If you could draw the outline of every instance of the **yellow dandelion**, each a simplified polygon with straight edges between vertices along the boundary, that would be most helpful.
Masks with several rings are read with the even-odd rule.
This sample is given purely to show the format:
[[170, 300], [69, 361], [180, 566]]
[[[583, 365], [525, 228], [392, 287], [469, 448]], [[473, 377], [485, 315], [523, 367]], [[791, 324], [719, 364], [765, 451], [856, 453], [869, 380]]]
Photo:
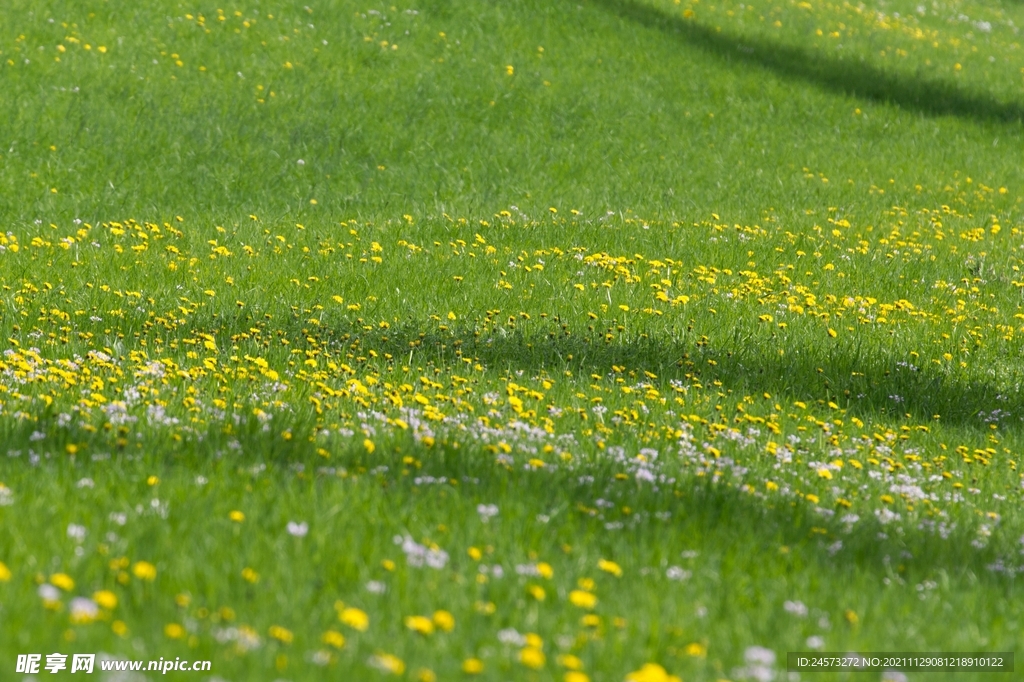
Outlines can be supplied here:
[[59, 588], [65, 591], [71, 591], [75, 586], [75, 581], [69, 576], [63, 573], [57, 573], [50, 576], [50, 583]]
[[329, 630], [324, 633], [321, 639], [324, 644], [339, 649], [343, 648], [345, 644], [345, 636], [341, 633], [333, 630]]
[[180, 624], [174, 623], [168, 623], [164, 629], [164, 633], [168, 638], [175, 639], [181, 639], [186, 635], [186, 631]]
[[598, 561], [598, 568], [603, 571], [611, 574], [617, 577], [621, 577], [623, 573], [622, 569], [617, 563], [603, 559]]
[[519, 661], [525, 666], [536, 670], [543, 668], [546, 662], [546, 656], [540, 649], [528, 646], [521, 650], [519, 654]]
[[432, 635], [435, 629], [433, 622], [429, 618], [422, 616], [409, 616], [404, 619], [405, 626], [409, 629], [424, 635]]
[[291, 644], [294, 638], [294, 634], [289, 630], [281, 626], [273, 625], [268, 630], [268, 635], [272, 638], [277, 640], [285, 644]]
[[480, 659], [474, 658], [468, 658], [463, 661], [462, 666], [463, 672], [469, 674], [480, 674], [484, 669], [484, 664]]
[[580, 608], [591, 609], [595, 607], [597, 603], [597, 597], [591, 593], [581, 590], [572, 590], [569, 595], [569, 599], [572, 604]]
[[559, 665], [570, 670], [580, 670], [582, 667], [582, 661], [577, 656], [569, 654], [559, 655], [556, 661]]
[[360, 609], [352, 607], [342, 609], [339, 615], [339, 620], [344, 624], [358, 631], [363, 632], [367, 630], [369, 626], [369, 618], [367, 614]]
[[625, 679], [626, 682], [681, 682], [680, 678], [670, 674], [660, 665], [653, 663], [646, 663], [642, 668], [627, 675]]
[[148, 581], [154, 580], [157, 574], [157, 570], [154, 565], [146, 561], [137, 561], [132, 567], [132, 572], [136, 578]]
[[445, 632], [451, 632], [455, 627], [455, 618], [451, 613], [445, 610], [438, 610], [433, 613], [432, 619], [435, 626], [439, 629]]
[[100, 607], [109, 611], [115, 609], [118, 603], [118, 598], [114, 593], [108, 590], [101, 590], [93, 593], [93, 599]]
[[705, 658], [707, 653], [707, 647], [700, 643], [695, 642], [687, 645], [684, 650], [687, 655], [694, 657]]

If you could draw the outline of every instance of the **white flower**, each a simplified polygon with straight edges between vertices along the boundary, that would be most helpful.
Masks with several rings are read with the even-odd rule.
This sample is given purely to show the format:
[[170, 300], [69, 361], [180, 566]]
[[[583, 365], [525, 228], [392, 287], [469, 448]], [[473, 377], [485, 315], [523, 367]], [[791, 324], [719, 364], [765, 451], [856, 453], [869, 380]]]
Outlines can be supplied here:
[[893, 521], [900, 519], [900, 515], [888, 509], [881, 509], [875, 510], [875, 514], [879, 522], [883, 525], [885, 525]]
[[289, 521], [287, 525], [287, 532], [293, 536], [301, 538], [307, 534], [309, 529], [308, 523], [302, 522]]
[[378, 581], [368, 581], [365, 586], [366, 590], [374, 594], [383, 594], [386, 590], [386, 586], [384, 582]]
[[509, 628], [498, 631], [497, 637], [501, 643], [519, 647], [523, 647], [526, 643], [526, 637], [513, 628]]
[[71, 600], [69, 607], [70, 615], [73, 620], [93, 620], [99, 615], [99, 607], [93, 600], [83, 597], [76, 597]]
[[37, 592], [38, 596], [45, 601], [60, 601], [60, 590], [54, 586], [47, 583], [43, 583], [38, 587]]
[[758, 646], [752, 646], [745, 649], [744, 658], [748, 665], [773, 666], [777, 657], [773, 650]]
[[496, 505], [492, 504], [484, 505], [486, 504], [479, 504], [476, 509], [481, 518], [482, 522], [486, 523], [494, 516], [498, 515], [499, 509]]
[[682, 581], [687, 579], [691, 576], [691, 572], [683, 569], [678, 566], [671, 566], [666, 571], [666, 576], [669, 580]]
[[806, 617], [808, 613], [808, 608], [801, 601], [785, 601], [783, 606], [786, 612], [799, 617]]
[[410, 537], [395, 536], [396, 544], [401, 544], [402, 551], [405, 553], [408, 564], [414, 567], [420, 567], [425, 564], [432, 568], [439, 569], [444, 568], [448, 561], [449, 557], [448, 553], [440, 549], [429, 548], [416, 542]]
[[816, 650], [820, 650], [824, 648], [825, 644], [824, 638], [815, 634], [814, 636], [808, 637], [806, 641], [806, 645], [809, 649]]
[[82, 542], [84, 540], [87, 530], [84, 526], [72, 523], [67, 526], [67, 530], [66, 532], [68, 537], [78, 542]]

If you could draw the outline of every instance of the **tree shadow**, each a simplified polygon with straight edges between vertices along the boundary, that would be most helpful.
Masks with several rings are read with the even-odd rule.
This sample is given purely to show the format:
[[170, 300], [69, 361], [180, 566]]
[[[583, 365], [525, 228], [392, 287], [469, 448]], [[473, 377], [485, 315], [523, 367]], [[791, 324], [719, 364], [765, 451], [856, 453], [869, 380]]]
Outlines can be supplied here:
[[[630, 534], [642, 562], [660, 554], [667, 538], [685, 537], [726, 559], [754, 566], [762, 556], [773, 564], [788, 563], [787, 552], [800, 564], [812, 564], [841, 575], [864, 572], [890, 576], [892, 581], [917, 580], [943, 573], [952, 578], [1002, 585], [1024, 569], [1017, 555], [1012, 529], [993, 536], [986, 546], [971, 546], [978, 536], [974, 527], [968, 524], [900, 521], [883, 524], [863, 509], [854, 523], [842, 514], [822, 514], [814, 505], [787, 497], [753, 494], [709, 476], [682, 475], [675, 484], [657, 486], [616, 478], [617, 470], [607, 461], [590, 462], [583, 468], [556, 468], [541, 477], [514, 467], [495, 473], [494, 458], [475, 446], [456, 448], [443, 445], [421, 453], [413, 446], [369, 455], [357, 448], [335, 460], [365, 470], [387, 464], [389, 471], [379, 475], [383, 487], [421, 488], [412, 476], [395, 475], [407, 466], [402, 459], [412, 452], [422, 461], [415, 475], [472, 483], [459, 488], [474, 501], [513, 498], [533, 510], [550, 510], [555, 520], [548, 527], [555, 542], [571, 542], [571, 538], [558, 538], [561, 516], [575, 517], [592, 528], [591, 537], [608, 535], [610, 525]], [[612, 501], [598, 509], [595, 500]], [[628, 505], [629, 514], [621, 513], [621, 506]], [[569, 524], [572, 533], [578, 533], [577, 525]]]
[[968, 90], [954, 84], [935, 79], [920, 79], [885, 71], [870, 65], [842, 59], [821, 52], [779, 44], [754, 36], [743, 36], [722, 31], [674, 16], [635, 0], [592, 0], [597, 4], [622, 17], [668, 34], [681, 41], [724, 59], [760, 67], [789, 78], [799, 79], [834, 92], [898, 105], [902, 108], [932, 116], [955, 116], [1002, 123], [1020, 123], [1024, 118], [1024, 105], [1018, 102], [1001, 101], [986, 93]]
[[361, 328], [333, 329], [348, 341], [358, 336], [361, 353], [371, 349], [416, 364], [430, 359], [437, 365], [456, 365], [467, 358], [493, 369], [512, 372], [545, 370], [556, 376], [567, 370], [577, 375], [608, 374], [619, 368], [629, 384], [645, 380], [642, 371], [652, 372], [662, 383], [678, 380], [689, 386], [698, 383], [708, 389], [729, 391], [736, 397], [766, 394], [825, 406], [830, 401], [849, 411], [850, 416], [879, 417], [894, 423], [909, 419], [990, 431], [990, 424], [1015, 429], [1024, 417], [1024, 407], [1018, 387], [1024, 379], [1024, 370], [1009, 365], [1004, 371], [1014, 374], [998, 383], [959, 376], [952, 369], [924, 363], [919, 367], [877, 348], [869, 352], [854, 344], [829, 343], [805, 347], [789, 344], [781, 356], [775, 344], [758, 343], [737, 334], [725, 344], [719, 339], [711, 346], [704, 337], [692, 333], [620, 335], [611, 341], [599, 331], [579, 333], [553, 320], [533, 325], [530, 329], [498, 327], [483, 335], [476, 327], [425, 330], [425, 325], [412, 322], [370, 332]]

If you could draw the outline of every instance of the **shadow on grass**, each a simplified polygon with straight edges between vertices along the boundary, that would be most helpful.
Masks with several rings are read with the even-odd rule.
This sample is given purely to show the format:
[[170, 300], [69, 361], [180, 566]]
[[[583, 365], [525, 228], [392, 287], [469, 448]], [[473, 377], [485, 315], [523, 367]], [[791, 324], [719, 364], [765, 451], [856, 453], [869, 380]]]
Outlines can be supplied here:
[[[616, 478], [613, 464], [597, 461], [575, 471], [561, 469], [540, 473], [496, 467], [493, 458], [473, 448], [417, 450], [422, 446], [411, 445], [380, 457], [378, 452], [372, 459], [357, 450], [341, 458], [364, 468], [389, 464], [389, 472], [380, 476], [385, 489], [395, 487], [430, 496], [435, 488], [413, 484], [414, 476], [445, 477], [465, 482], [458, 489], [473, 502], [512, 499], [536, 511], [554, 511], [544, 531], [552, 543], [576, 544], [581, 525], [589, 529], [584, 534], [612, 547], [626, 536], [635, 548], [635, 560], [649, 562], [664, 558], [677, 564], [679, 555], [667, 556], [663, 553], [676, 544], [703, 545], [709, 558], [746, 565], [752, 570], [760, 563], [788, 566], [780, 575], [801, 567], [817, 566], [843, 575], [862, 570], [897, 582], [944, 574], [954, 581], [1002, 583], [1006, 575], [990, 568], [1002, 555], [1011, 557], [1010, 569], [1017, 570], [1015, 540], [994, 536], [987, 546], [975, 547], [971, 544], [977, 537], [973, 526], [948, 521], [942, 535], [931, 521], [909, 521], [881, 524], [869, 510], [860, 509], [860, 520], [851, 524], [840, 514], [825, 516], [805, 501], [779, 496], [753, 495], [710, 477], [682, 474], [674, 484], [658, 486]], [[413, 476], [399, 474], [405, 467], [400, 458], [412, 453], [423, 461]], [[613, 504], [594, 504], [600, 498]]]
[[831, 343], [810, 347], [790, 346], [781, 357], [775, 344], [762, 344], [736, 334], [729, 342], [707, 345], [703, 337], [685, 331], [672, 338], [665, 334], [639, 334], [633, 338], [608, 340], [599, 332], [573, 333], [553, 321], [534, 325], [530, 331], [497, 329], [484, 334], [472, 329], [420, 331], [424, 325], [392, 326], [389, 330], [333, 329], [347, 343], [358, 337], [361, 353], [373, 349], [380, 354], [390, 353], [401, 364], [430, 362], [454, 367], [467, 358], [496, 370], [535, 372], [543, 369], [556, 376], [568, 369], [577, 375], [608, 374], [620, 366], [628, 383], [646, 381], [642, 371], [652, 372], [663, 382], [678, 380], [688, 384], [699, 383], [709, 389], [731, 391], [735, 398], [768, 393], [775, 397], [824, 404], [831, 400], [858, 416], [880, 416], [892, 421], [913, 420], [989, 430], [989, 421], [1012, 429], [1024, 415], [1018, 384], [1024, 379], [1017, 368], [1005, 369], [1016, 374], [999, 384], [978, 380], [929, 364], [918, 367], [881, 350], [865, 351], [851, 344]]
[[636, 0], [592, 0], [597, 4], [620, 16], [643, 25], [669, 34], [678, 40], [730, 61], [760, 67], [786, 77], [802, 80], [834, 92], [895, 104], [905, 109], [935, 116], [949, 115], [998, 122], [1021, 122], [1024, 118], [1024, 107], [1021, 103], [1001, 101], [986, 93], [968, 90], [938, 79], [922, 79], [890, 72], [866, 64], [832, 56], [819, 51], [784, 45], [757, 37], [739, 35], [722, 31], [674, 16]]

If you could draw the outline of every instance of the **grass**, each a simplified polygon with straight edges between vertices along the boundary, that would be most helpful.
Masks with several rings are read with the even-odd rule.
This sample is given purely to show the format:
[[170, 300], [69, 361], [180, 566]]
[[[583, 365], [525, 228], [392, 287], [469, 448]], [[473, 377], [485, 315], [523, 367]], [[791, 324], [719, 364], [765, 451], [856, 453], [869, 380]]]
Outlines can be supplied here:
[[[589, 1], [356, 6], [348, 1], [195, 6], [172, 2], [12, 2], [0, 9], [0, 291], [0, 435], [7, 456], [0, 461], [0, 655], [12, 669], [18, 653], [101, 652], [122, 658], [211, 660], [212, 671], [168, 677], [230, 680], [465, 679], [589, 681], [783, 679], [787, 651], [1013, 651], [1020, 642], [1022, 384], [1022, 69], [1019, 4]], [[804, 679], [848, 679], [848, 673], [803, 673]]]

